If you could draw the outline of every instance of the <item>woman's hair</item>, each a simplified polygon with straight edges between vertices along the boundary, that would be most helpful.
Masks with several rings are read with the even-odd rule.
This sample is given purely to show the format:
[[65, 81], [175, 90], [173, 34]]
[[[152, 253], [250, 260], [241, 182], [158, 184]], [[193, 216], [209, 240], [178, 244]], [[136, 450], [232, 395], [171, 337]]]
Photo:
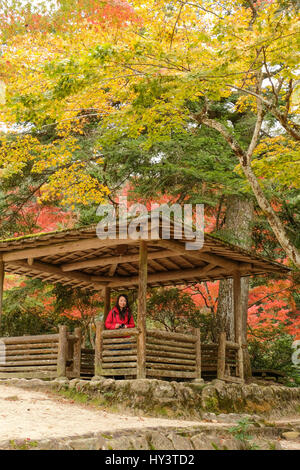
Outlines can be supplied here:
[[[130, 321], [131, 315], [131, 310], [129, 306], [129, 303], [128, 298], [126, 294], [120, 294], [117, 299], [115, 306], [118, 309], [120, 317], [123, 321], [124, 317], [125, 319], [126, 311], [128, 311], [128, 322]], [[120, 308], [119, 303], [119, 299], [122, 297], [124, 297], [126, 301], [126, 306], [122, 309]]]

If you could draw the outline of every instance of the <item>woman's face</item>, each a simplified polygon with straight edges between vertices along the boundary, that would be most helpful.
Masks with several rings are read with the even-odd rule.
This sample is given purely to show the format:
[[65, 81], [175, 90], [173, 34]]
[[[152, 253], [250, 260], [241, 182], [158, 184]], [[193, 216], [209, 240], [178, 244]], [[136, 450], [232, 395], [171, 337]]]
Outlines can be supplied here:
[[127, 302], [126, 301], [125, 297], [121, 296], [119, 299], [119, 306], [122, 310], [125, 306], [126, 307]]

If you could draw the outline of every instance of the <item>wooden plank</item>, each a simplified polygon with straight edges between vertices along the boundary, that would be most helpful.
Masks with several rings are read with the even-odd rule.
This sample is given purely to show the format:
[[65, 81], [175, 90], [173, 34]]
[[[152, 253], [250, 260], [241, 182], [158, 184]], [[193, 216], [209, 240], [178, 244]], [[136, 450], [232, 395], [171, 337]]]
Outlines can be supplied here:
[[225, 360], [226, 354], [226, 332], [222, 332], [220, 333], [219, 342], [218, 354], [217, 365], [217, 378], [221, 380], [222, 380], [225, 374], [225, 366], [226, 358]]
[[146, 378], [146, 305], [147, 283], [147, 242], [144, 240], [140, 240], [139, 249], [139, 265], [138, 288], [138, 313], [137, 324], [139, 332], [137, 340], [137, 378], [140, 379]]
[[56, 365], [37, 365], [35, 366], [23, 366], [9, 367], [1, 366], [0, 369], [1, 372], [10, 372], [8, 371], [14, 372], [14, 371], [18, 372], [25, 371], [31, 371], [29, 372], [43, 370], [48, 371], [46, 370], [56, 371]]
[[168, 347], [179, 347], [186, 350], [188, 352], [192, 351], [195, 352], [195, 344], [189, 343], [184, 343], [177, 341], [162, 340], [152, 337], [147, 337], [147, 341], [146, 339], [147, 345], [152, 345], [161, 345], [163, 350], [163, 346]]
[[30, 258], [37, 258], [74, 252], [82, 250], [83, 251], [105, 247], [111, 247], [117, 245], [137, 243], [136, 241], [131, 239], [108, 239], [102, 240], [97, 237], [94, 238], [86, 239], [70, 242], [66, 242], [54, 244], [49, 244], [48, 246], [13, 250], [2, 253], [2, 260], [6, 262]]
[[82, 341], [81, 329], [80, 327], [76, 327], [74, 331], [77, 340], [74, 344], [73, 357], [73, 372], [76, 377], [80, 377], [81, 361], [81, 339]]
[[[95, 267], [106, 266], [116, 264], [122, 264], [139, 261], [139, 254], [132, 254], [128, 255], [111, 256], [94, 258], [89, 260], [82, 261], [69, 263], [62, 265], [62, 271], [70, 271], [79, 269], [83, 269], [89, 267]], [[150, 260], [177, 256], [177, 254], [169, 250], [159, 250], [152, 252], [148, 253], [148, 259]]]
[[[160, 353], [164, 353], [165, 357], [171, 358], [186, 359], [195, 360], [195, 354], [187, 354], [175, 352], [166, 351], [164, 348], [163, 352], [160, 348], [159, 351]], [[151, 355], [156, 355], [158, 354], [158, 350], [156, 350], [147, 346], [146, 349], [146, 354]]]
[[112, 338], [118, 338], [118, 337], [122, 338], [128, 336], [137, 336], [139, 332], [138, 328], [123, 328], [125, 329], [109, 330], [104, 330], [103, 333], [103, 339]]
[[172, 358], [167, 355], [165, 357], [161, 357], [148, 355], [146, 353], [146, 360], [148, 365], [148, 362], [158, 362], [163, 363], [174, 364], [193, 365], [195, 368], [196, 364], [195, 358], [192, 360], [180, 359]]
[[239, 345], [240, 344], [236, 343], [230, 341], [226, 341], [226, 349], [230, 348], [234, 350], [238, 350], [239, 349]]
[[48, 348], [30, 349], [32, 348], [24, 349], [6, 349], [5, 347], [5, 354], [7, 357], [14, 356], [19, 356], [28, 355], [32, 356], [49, 354], [53, 355], [56, 354], [57, 356], [58, 348], [58, 347], [54, 348]]
[[201, 337], [200, 328], [195, 328], [194, 332], [196, 337], [196, 358], [195, 356], [196, 364], [196, 377], [197, 379], [201, 379]]
[[159, 363], [149, 362], [147, 361], [146, 367], [149, 368], [155, 369], [172, 370], [180, 370], [184, 371], [191, 370], [195, 371], [195, 365], [182, 365]]
[[173, 341], [178, 341], [190, 343], [195, 343], [197, 339], [195, 335], [189, 334], [183, 334], [179, 333], [171, 332], [156, 330], [149, 330], [148, 328], [147, 333], [147, 337], [152, 338], [152, 337], [161, 339], [165, 339]]
[[147, 377], [155, 377], [182, 378], [196, 378], [196, 373], [194, 372], [185, 372], [181, 371], [181, 372], [176, 371], [156, 370], [146, 368], [146, 373]]
[[137, 354], [133, 355], [119, 356], [121, 355], [115, 356], [103, 357], [103, 368], [104, 366], [104, 365], [110, 362], [117, 362], [136, 361], [137, 359]]
[[[192, 269], [171, 270], [166, 272], [161, 272], [150, 274], [148, 276], [147, 283], [150, 284], [158, 282], [158, 283], [172, 281], [181, 281], [181, 280], [204, 276], [208, 278], [213, 277], [220, 275], [224, 275], [229, 274], [222, 268], [218, 268], [210, 271], [207, 275], [203, 272], [204, 268], [194, 268]], [[125, 277], [112, 278], [112, 280], [108, 285], [109, 287], [114, 288], [138, 285], [138, 276], [123, 276]], [[97, 276], [91, 276], [91, 281], [96, 281], [98, 280]]]
[[[60, 267], [47, 263], [38, 261], [34, 261], [33, 265], [31, 267], [30, 272], [47, 273], [54, 275], [59, 276], [63, 279], [69, 279], [71, 284], [73, 281], [77, 281], [84, 282], [88, 284], [94, 283], [90, 275], [75, 271], [70, 272], [70, 273], [62, 271]], [[29, 274], [28, 265], [25, 261], [20, 260], [13, 263], [14, 265], [18, 267], [26, 268], [27, 274]], [[103, 288], [103, 282], [104, 284], [108, 281], [107, 277], [101, 278], [99, 277], [95, 284], [98, 284], [101, 289]], [[67, 282], [64, 283], [67, 285]]]
[[104, 357], [112, 357], [117, 355], [118, 356], [124, 352], [128, 355], [133, 355], [137, 354], [137, 349], [128, 349], [130, 350], [122, 351], [112, 350], [110, 351], [104, 350], [102, 356], [104, 360]]
[[102, 362], [103, 342], [103, 337], [104, 323], [102, 322], [96, 322], [96, 331], [95, 346], [94, 367], [95, 376], [101, 376], [102, 374]]
[[43, 351], [41, 350], [53, 351], [58, 349], [58, 339], [57, 342], [49, 343], [35, 343], [15, 344], [5, 344], [5, 350], [8, 351], [20, 351], [21, 354], [23, 350], [24, 351], [29, 350], [33, 352], [36, 351]]
[[117, 362], [110, 362], [102, 363], [103, 370], [117, 368], [124, 367], [124, 365], [126, 365], [126, 368], [132, 368], [130, 367], [136, 368], [137, 364], [137, 362], [136, 360], [131, 362], [126, 362], [126, 364], [125, 364], [121, 361]]
[[[171, 240], [158, 240], [156, 243], [160, 246], [167, 248], [173, 251], [182, 255], [187, 256], [197, 261], [203, 261], [214, 264], [232, 271], [240, 268], [241, 266], [239, 262], [235, 262], [221, 256], [216, 255], [207, 253], [200, 250], [195, 250], [194, 252], [191, 250], [186, 250], [184, 245], [182, 243]], [[206, 272], [204, 267], [204, 273]]]
[[136, 338], [132, 338], [128, 337], [129, 338], [115, 338], [103, 339], [103, 344], [105, 349], [109, 347], [109, 346], [114, 347], [116, 347], [117, 344], [120, 349], [123, 344], [124, 346], [124, 348], [129, 347], [133, 344], [136, 344], [137, 342]]
[[54, 359], [48, 359], [42, 360], [44, 359], [34, 360], [27, 360], [11, 361], [11, 360], [6, 362], [4, 366], [3, 364], [2, 367], [23, 366], [32, 365], [56, 365], [57, 363], [57, 358], [52, 358]]
[[57, 370], [57, 376], [60, 377], [65, 377], [66, 375], [66, 365], [68, 349], [67, 334], [67, 327], [64, 325], [60, 325], [59, 328], [59, 340], [58, 349]]
[[32, 343], [30, 344], [36, 343], [51, 342], [58, 342], [59, 338], [59, 334], [51, 334], [49, 335], [38, 335], [26, 336], [8, 337], [4, 337], [0, 338], [3, 343], [8, 345], [13, 344], [25, 344]]
[[115, 368], [109, 369], [103, 369], [102, 375], [105, 376], [109, 376], [128, 375], [136, 375], [136, 368], [134, 367], [132, 368], [125, 368], [113, 369]]
[[28, 355], [2, 355], [0, 352], [0, 358], [3, 357], [7, 358], [6, 359], [6, 362], [9, 363], [15, 361], [19, 361], [34, 360], [36, 361], [40, 359], [53, 359], [57, 360], [58, 354], [48, 354]]
[[39, 370], [41, 371], [14, 372], [16, 371], [10, 372], [0, 372], [0, 379], [13, 378], [26, 378], [51, 379], [56, 378], [57, 375], [56, 372], [47, 371], [43, 371]]

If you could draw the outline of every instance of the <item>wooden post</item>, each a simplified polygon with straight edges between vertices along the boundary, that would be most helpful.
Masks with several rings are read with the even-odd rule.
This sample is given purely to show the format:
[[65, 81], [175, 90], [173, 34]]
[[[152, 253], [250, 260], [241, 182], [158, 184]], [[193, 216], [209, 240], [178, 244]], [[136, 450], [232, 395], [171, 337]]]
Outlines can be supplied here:
[[217, 378], [221, 380], [223, 380], [225, 375], [226, 353], [226, 332], [221, 332], [219, 338], [218, 354], [217, 369]]
[[5, 277], [4, 262], [2, 261], [0, 261], [0, 337], [1, 335], [2, 318], [3, 312], [3, 301], [4, 283], [4, 275]]
[[197, 337], [195, 346], [196, 348], [196, 380], [202, 379], [201, 378], [201, 339], [200, 328], [195, 328], [194, 331], [194, 333], [196, 336]]
[[104, 323], [100, 321], [96, 322], [96, 328], [95, 349], [95, 354], [94, 371], [94, 375], [97, 377], [102, 375], [102, 362], [103, 342], [103, 335], [102, 335], [104, 327]]
[[103, 320], [105, 324], [106, 319], [111, 308], [111, 291], [110, 287], [105, 287], [104, 290], [104, 315]]
[[147, 281], [147, 242], [144, 240], [140, 240], [139, 257], [139, 271], [138, 294], [138, 311], [137, 326], [140, 331], [137, 340], [137, 379], [146, 378], [146, 303]]
[[239, 344], [238, 355], [238, 374], [241, 379], [244, 380], [243, 352], [242, 349], [242, 313], [241, 290], [241, 278], [240, 273], [236, 272], [233, 277], [233, 284], [234, 308], [235, 332], [235, 342]]
[[80, 377], [81, 361], [81, 342], [82, 340], [81, 329], [82, 328], [79, 327], [75, 328], [74, 333], [77, 338], [77, 339], [74, 345], [73, 356], [73, 372], [75, 377]]
[[66, 364], [68, 351], [67, 330], [67, 326], [63, 325], [59, 325], [59, 340], [58, 349], [57, 370], [57, 376], [60, 377], [66, 377]]

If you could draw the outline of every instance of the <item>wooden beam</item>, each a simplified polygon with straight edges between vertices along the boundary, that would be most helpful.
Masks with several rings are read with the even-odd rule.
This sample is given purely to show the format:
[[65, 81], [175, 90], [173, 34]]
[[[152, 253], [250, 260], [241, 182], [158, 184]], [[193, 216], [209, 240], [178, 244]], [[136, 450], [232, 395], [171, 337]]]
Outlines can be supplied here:
[[139, 274], [138, 287], [138, 311], [137, 326], [140, 331], [137, 340], [137, 378], [139, 379], [146, 378], [146, 304], [147, 282], [147, 242], [143, 240], [140, 240]]
[[100, 278], [99, 275], [97, 281], [93, 281], [89, 275], [82, 273], [78, 272], [66, 273], [64, 272], [57, 266], [42, 262], [36, 261], [29, 267], [27, 262], [22, 260], [12, 263], [17, 267], [26, 268], [31, 271], [37, 271], [41, 273], [46, 273], [54, 275], [58, 275], [63, 278], [85, 282], [90, 284], [94, 283], [98, 284], [99, 289], [102, 289], [104, 284], [108, 283], [108, 278], [104, 277]]
[[109, 287], [105, 287], [104, 290], [104, 316], [103, 320], [105, 324], [105, 321], [111, 308], [111, 290]]
[[108, 275], [110, 277], [114, 276], [115, 273], [118, 265], [119, 264], [115, 263], [111, 265], [109, 270]]
[[234, 273], [233, 280], [233, 286], [234, 308], [234, 312], [235, 334], [235, 342], [239, 344], [238, 355], [238, 370], [239, 376], [243, 381], [244, 377], [243, 352], [242, 349], [242, 310], [241, 287], [241, 277], [240, 273]]
[[75, 328], [74, 333], [77, 339], [75, 343], [74, 342], [73, 361], [73, 372], [75, 377], [79, 377], [80, 379], [81, 359], [81, 346], [82, 336], [81, 329], [82, 328], [79, 327]]
[[196, 379], [201, 379], [201, 335], [200, 328], [195, 328], [194, 331], [194, 333], [197, 339], [196, 340], [196, 345], [195, 343], [196, 350], [195, 359], [196, 357], [196, 362], [195, 366], [196, 370]]
[[68, 327], [64, 325], [60, 325], [59, 328], [59, 339], [58, 348], [57, 369], [57, 377], [66, 377], [66, 365], [68, 349], [67, 328]]
[[218, 352], [217, 363], [217, 377], [220, 381], [224, 379], [226, 362], [226, 332], [221, 332], [219, 338]]
[[96, 330], [95, 347], [94, 368], [94, 373], [96, 377], [97, 377], [101, 376], [103, 372], [102, 365], [103, 343], [103, 335], [104, 323], [102, 322], [96, 322]]
[[[225, 269], [216, 268], [215, 270], [211, 270], [210, 266], [205, 266], [207, 267], [201, 268], [178, 270], [149, 274], [147, 278], [148, 283], [159, 281], [169, 281], [197, 277], [197, 276], [202, 277], [209, 271], [209, 276], [221, 274], [226, 274]], [[126, 277], [122, 278], [120, 277], [116, 278], [112, 278], [112, 281], [107, 285], [113, 288], [113, 287], [134, 285], [138, 285], [139, 281], [139, 276], [133, 276], [131, 277]], [[92, 281], [98, 280], [98, 276], [91, 276]]]
[[[91, 267], [97, 267], [104, 266], [112, 264], [119, 264], [131, 262], [139, 262], [139, 254], [131, 254], [129, 255], [124, 255], [104, 257], [100, 257], [84, 261], [68, 263], [61, 265], [61, 269], [64, 271], [69, 271]], [[158, 250], [160, 251], [152, 252], [148, 253], [148, 260], [170, 257], [178, 256], [178, 253], [175, 253], [169, 250]]]
[[153, 243], [178, 253], [179, 254], [190, 257], [198, 261], [204, 261], [232, 270], [238, 270], [243, 265], [239, 262], [234, 262], [220, 256], [212, 254], [206, 252], [204, 253], [200, 250], [186, 250], [182, 244], [175, 242], [171, 240], [161, 240], [157, 240]]
[[118, 245], [136, 243], [136, 240], [129, 239], [125, 240], [119, 239], [112, 239], [102, 240], [98, 238], [93, 238], [89, 239], [79, 240], [75, 242], [68, 242], [33, 248], [29, 248], [3, 252], [2, 257], [2, 261], [7, 262], [31, 258], [37, 258], [45, 256], [57, 255], [67, 253], [79, 251], [83, 251], [93, 249], [97, 249], [108, 246], [110, 247]]

